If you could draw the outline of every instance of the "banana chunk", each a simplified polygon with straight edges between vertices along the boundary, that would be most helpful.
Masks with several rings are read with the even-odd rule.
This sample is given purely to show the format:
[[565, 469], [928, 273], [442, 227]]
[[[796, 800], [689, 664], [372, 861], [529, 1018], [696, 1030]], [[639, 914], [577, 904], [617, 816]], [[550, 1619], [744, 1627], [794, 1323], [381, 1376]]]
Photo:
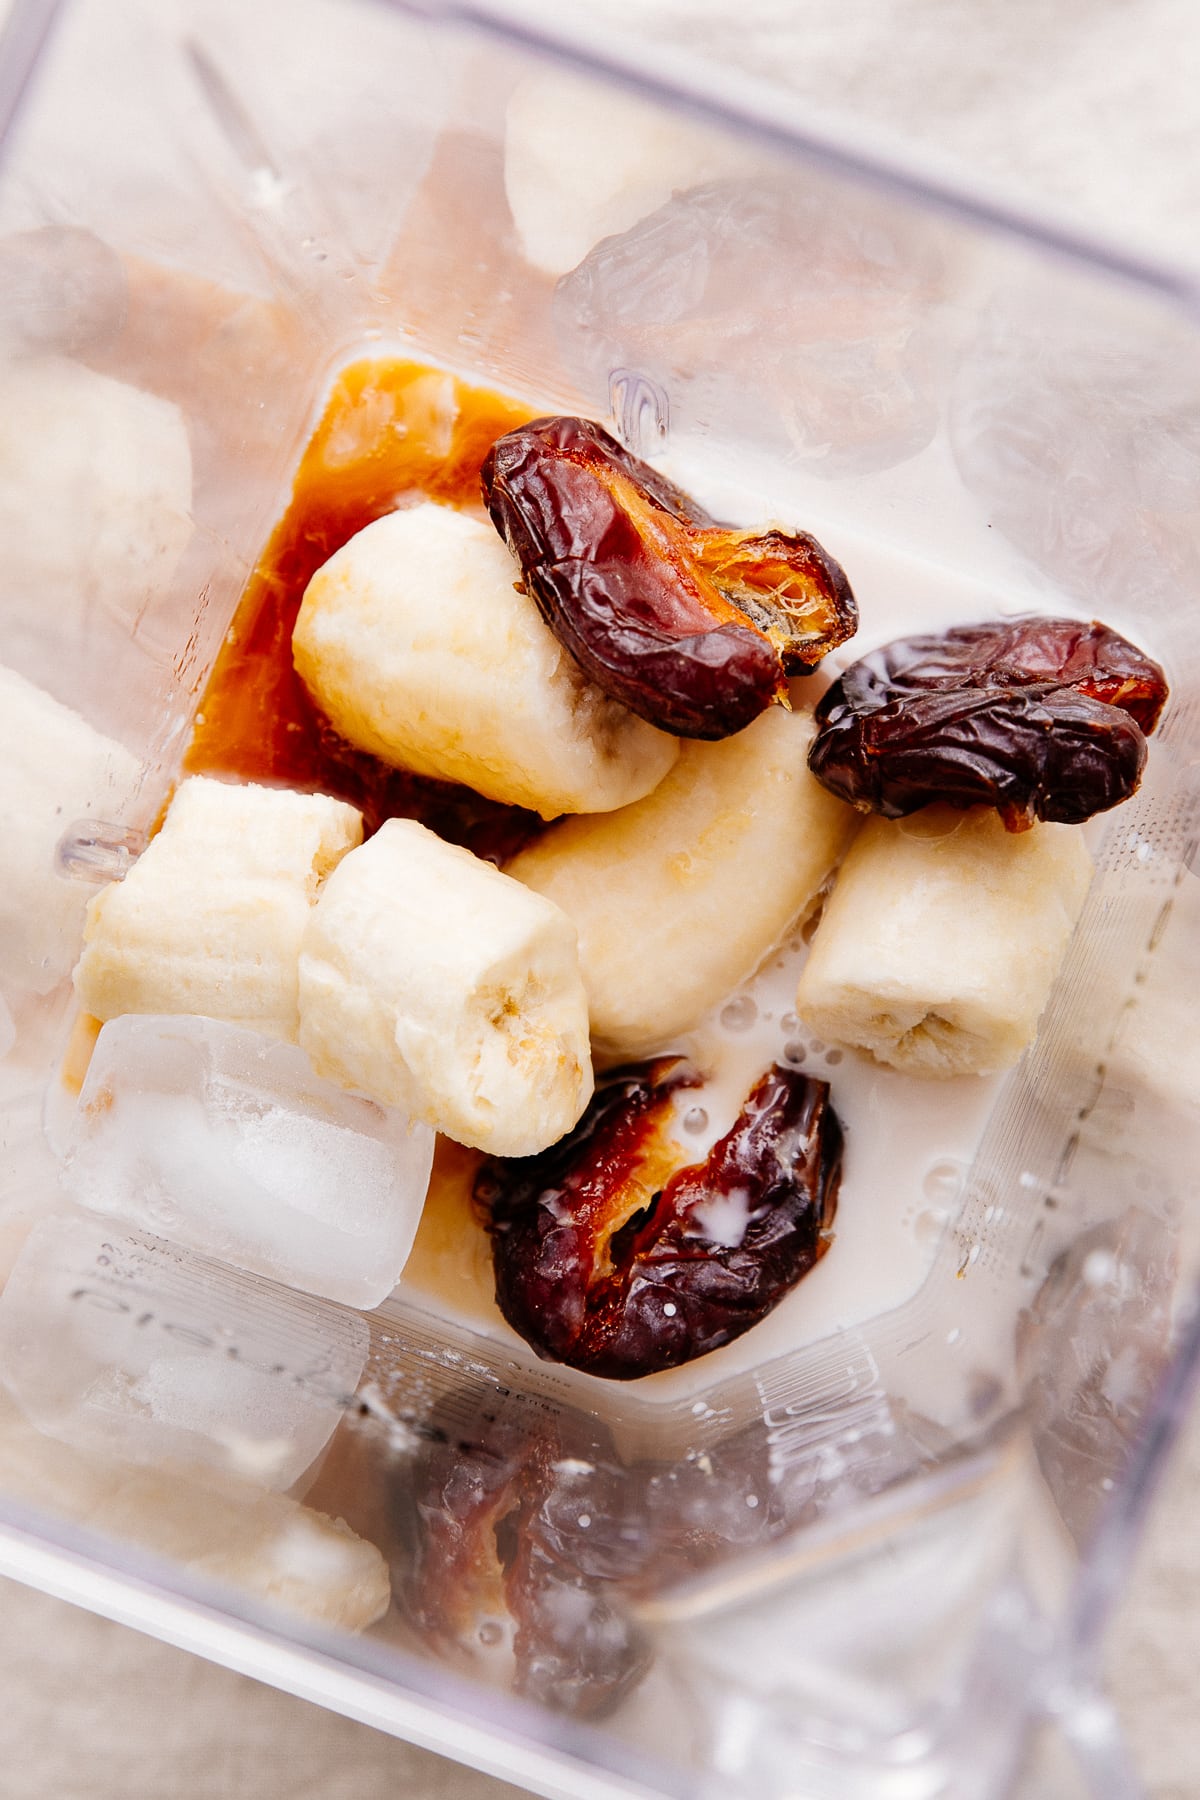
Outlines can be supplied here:
[[388, 1105], [398, 1105], [462, 1143], [502, 1155], [530, 1155], [554, 1142], [576, 1122], [592, 1094], [586, 998], [579, 971], [575, 928], [560, 910], [462, 848], [449, 845], [416, 822], [394, 819], [338, 866], [312, 912], [300, 958], [300, 1040], [318, 1073]]
[[939, 804], [895, 823], [874, 817], [865, 824], [840, 871], [800, 978], [796, 1010], [821, 1035], [870, 1053], [876, 1060], [917, 1075], [941, 1077], [997, 1072], [1012, 1065], [1032, 1039], [1090, 883], [1092, 864], [1081, 833], [1073, 826], [1040, 823], [1024, 833], [1009, 833], [993, 809], [961, 811]]
[[0, 540], [4, 545], [5, 642], [20, 645], [23, 659], [51, 670], [75, 667], [85, 636], [95, 656], [96, 631], [105, 626], [121, 639], [152, 626], [192, 531], [192, 464], [186, 421], [177, 405], [60, 356], [35, 356], [6, 361], [0, 370]]
[[129, 751], [13, 671], [0, 666], [0, 835], [4, 844], [4, 879], [0, 887], [0, 976], [19, 989], [45, 993], [68, 974], [79, 952], [89, 891], [87, 886], [58, 873], [54, 861], [59, 840], [74, 822], [87, 818], [110, 820], [117, 818], [137, 787], [141, 764]]
[[123, 882], [112, 884], [94, 897], [88, 908], [84, 951], [75, 971], [75, 985], [84, 1007], [102, 1021], [124, 1013], [195, 1014], [224, 1019], [293, 1041], [298, 1031], [298, 962], [301, 939], [322, 880], [362, 837], [362, 817], [354, 807], [330, 797], [193, 777], [179, 787], [163, 825]]
[[792, 924], [806, 917], [857, 826], [857, 815], [822, 788], [808, 772], [805, 756], [815, 730], [810, 713], [770, 708], [741, 733], [720, 742], [687, 742], [675, 769], [651, 796], [615, 814], [563, 821], [509, 863], [508, 873], [560, 906], [579, 928], [581, 966], [588, 995], [594, 1049], [607, 1059], [639, 1056], [685, 1033], [752, 971]]
[[357, 534], [315, 574], [305, 594], [292, 640], [295, 667], [316, 701], [344, 738], [392, 765], [463, 783], [492, 799], [528, 807], [551, 819], [564, 812], [609, 811], [648, 794], [671, 768], [679, 754], [677, 741], [628, 712], [593, 685], [553, 637], [532, 600], [517, 590], [518, 565], [491, 527], [446, 507], [427, 503], [380, 518]]

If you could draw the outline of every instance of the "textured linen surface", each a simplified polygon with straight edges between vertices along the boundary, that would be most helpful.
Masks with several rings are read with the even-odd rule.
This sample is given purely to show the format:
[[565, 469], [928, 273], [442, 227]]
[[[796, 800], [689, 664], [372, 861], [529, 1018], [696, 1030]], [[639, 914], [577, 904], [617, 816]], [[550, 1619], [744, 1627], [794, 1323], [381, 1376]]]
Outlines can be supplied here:
[[[595, 0], [622, 28], [682, 35], [754, 73], [770, 73], [815, 107], [844, 109], [944, 160], [1001, 180], [1120, 240], [1200, 264], [1200, 147], [1195, 96], [1200, 89], [1200, 8], [1191, 0], [751, 0]], [[0, 1794], [12, 1800], [511, 1800], [520, 1792], [12, 1584], [0, 1582]], [[1200, 1641], [1200, 1540], [1192, 1529], [1195, 1498], [1200, 1492], [1200, 1420], [1194, 1420], [1157, 1509], [1129, 1598], [1112, 1636], [1109, 1674], [1153, 1800], [1193, 1800], [1200, 1791], [1200, 1734], [1195, 1727]], [[583, 0], [556, 0], [548, 16], [562, 22]]]
[[524, 1790], [496, 1781], [36, 1592], [0, 1580], [0, 1792], [6, 1800], [523, 1800]]

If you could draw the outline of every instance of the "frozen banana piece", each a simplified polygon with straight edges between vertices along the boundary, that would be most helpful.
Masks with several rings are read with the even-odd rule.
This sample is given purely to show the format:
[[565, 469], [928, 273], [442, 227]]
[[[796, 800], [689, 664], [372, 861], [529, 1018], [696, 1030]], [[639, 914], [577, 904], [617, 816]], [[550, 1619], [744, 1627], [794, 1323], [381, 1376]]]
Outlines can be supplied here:
[[406, 1110], [462, 1143], [501, 1155], [528, 1155], [556, 1141], [576, 1122], [592, 1093], [586, 1000], [578, 964], [575, 928], [562, 912], [498, 870], [412, 821], [392, 819], [364, 846], [346, 857], [327, 884], [307, 926], [300, 961], [300, 1042], [320, 1075]]
[[792, 924], [806, 917], [857, 826], [857, 815], [818, 784], [805, 765], [814, 726], [809, 712], [770, 708], [739, 734], [719, 742], [686, 742], [676, 767], [651, 796], [617, 813], [563, 821], [511, 861], [507, 872], [561, 907], [577, 926], [595, 1050], [607, 1059], [634, 1057], [669, 1044], [751, 973]]
[[799, 983], [796, 1008], [804, 1022], [820, 1035], [868, 1052], [879, 1061], [913, 1074], [940, 1077], [998, 1072], [1014, 1063], [1032, 1039], [1090, 883], [1092, 864], [1078, 827], [1042, 823], [1023, 833], [1008, 832], [996, 811], [985, 807], [962, 811], [938, 804], [897, 822], [869, 818], [845, 860], [816, 932]]
[[0, 836], [4, 845], [4, 878], [0, 886], [0, 977], [22, 990], [45, 993], [70, 972], [79, 951], [90, 888], [57, 872], [56, 849], [64, 833], [80, 819], [115, 820], [135, 790], [142, 766], [131, 753], [12, 670], [0, 667]]
[[232, 1021], [293, 1041], [298, 1029], [297, 971], [301, 939], [322, 881], [362, 836], [362, 817], [354, 807], [326, 796], [193, 777], [179, 786], [160, 831], [125, 878], [95, 895], [88, 908], [84, 951], [75, 971], [75, 986], [86, 1010], [103, 1021], [123, 1013], [194, 1014]]
[[678, 757], [678, 742], [603, 695], [559, 644], [519, 585], [520, 569], [492, 527], [446, 507], [425, 503], [374, 521], [342, 547], [314, 576], [304, 596], [293, 638], [295, 667], [316, 701], [344, 738], [392, 765], [463, 783], [494, 800], [525, 806], [551, 819], [564, 812], [607, 811], [642, 797], [656, 786]]

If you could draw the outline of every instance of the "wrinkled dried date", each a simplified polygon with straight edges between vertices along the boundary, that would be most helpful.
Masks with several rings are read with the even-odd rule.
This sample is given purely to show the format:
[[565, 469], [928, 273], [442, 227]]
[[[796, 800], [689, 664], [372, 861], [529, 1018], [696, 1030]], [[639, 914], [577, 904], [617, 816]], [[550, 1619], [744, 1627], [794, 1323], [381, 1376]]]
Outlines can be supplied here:
[[898, 819], [933, 801], [997, 807], [1008, 830], [1025, 830], [1036, 818], [1076, 824], [1127, 799], [1138, 785], [1146, 758], [1145, 734], [1154, 730], [1168, 694], [1162, 670], [1130, 642], [1098, 622], [1032, 617], [963, 627], [889, 644], [854, 663], [831, 687], [815, 708], [819, 729], [809, 754], [809, 768], [826, 787], [858, 808]]
[[526, 1423], [514, 1418], [490, 1418], [472, 1442], [451, 1441], [431, 1447], [417, 1469], [410, 1503], [415, 1513], [411, 1560], [400, 1593], [412, 1621], [438, 1653], [469, 1662], [511, 1631], [515, 1691], [557, 1710], [591, 1717], [611, 1709], [640, 1678], [649, 1663], [649, 1647], [620, 1605], [617, 1585], [636, 1574], [649, 1549], [644, 1536], [626, 1517], [632, 1490], [604, 1428], [569, 1414]]
[[720, 526], [675, 486], [629, 453], [604, 428], [583, 419], [557, 417], [536, 420], [496, 441], [482, 468], [482, 487], [489, 514], [520, 564], [524, 584], [555, 635], [593, 681], [634, 713], [677, 735], [717, 740], [741, 729], [774, 700], [786, 699], [786, 676], [807, 670], [858, 626], [854, 598], [840, 567], [808, 533], [744, 533]]
[[540, 1356], [613, 1379], [631, 1379], [681, 1364], [733, 1340], [765, 1317], [826, 1250], [840, 1179], [842, 1136], [826, 1084], [776, 1065], [759, 1078], [731, 1131], [714, 1145], [704, 1164], [676, 1169], [677, 1153], [664, 1134], [674, 1091], [698, 1079], [680, 1059], [668, 1058], [620, 1071], [600, 1088], [576, 1129], [535, 1158], [486, 1161], [476, 1181], [476, 1197], [487, 1210], [500, 1311]]

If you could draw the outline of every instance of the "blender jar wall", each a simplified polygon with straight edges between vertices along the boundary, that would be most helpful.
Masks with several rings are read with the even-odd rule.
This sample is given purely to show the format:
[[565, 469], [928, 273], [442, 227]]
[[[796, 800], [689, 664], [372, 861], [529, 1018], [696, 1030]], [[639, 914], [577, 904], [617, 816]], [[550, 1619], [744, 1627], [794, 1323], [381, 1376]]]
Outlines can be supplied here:
[[[56, 1190], [41, 1117], [70, 1025], [69, 973], [90, 876], [116, 874], [146, 838], [174, 776], [206, 678], [334, 371], [353, 358], [399, 350], [547, 408], [588, 411], [738, 516], [750, 506], [805, 523], [854, 571], [866, 648], [921, 620], [1040, 610], [1097, 613], [1165, 662], [1174, 695], [1141, 796], [1094, 830], [1098, 877], [1033, 1052], [996, 1091], [966, 1159], [937, 1155], [904, 1177], [928, 1202], [928, 1252], [913, 1291], [800, 1348], [744, 1346], [686, 1387], [617, 1390], [545, 1369], [499, 1333], [431, 1321], [427, 1296], [403, 1292], [377, 1316], [359, 1393], [302, 1497], [381, 1546], [403, 1596], [422, 1516], [437, 1504], [441, 1439], [504, 1455], [585, 1462], [643, 1565], [654, 1548], [655, 1580], [559, 1521], [557, 1590], [572, 1596], [611, 1662], [532, 1687], [547, 1740], [590, 1681], [617, 1704], [604, 1741], [660, 1754], [662, 1708], [676, 1711], [671, 1757], [756, 1792], [784, 1791], [799, 1750], [812, 1791], [848, 1794], [890, 1762], [898, 1793], [962, 1791], [956, 1720], [1029, 1711], [1023, 1632], [1059, 1615], [1073, 1560], [1118, 1485], [1172, 1345], [1173, 1299], [1196, 1271], [1186, 1148], [1195, 1091], [1155, 1048], [1178, 988], [1163, 971], [1189, 956], [1195, 753], [1193, 597], [1200, 398], [1194, 321], [1171, 282], [919, 197], [897, 180], [863, 181], [732, 123], [662, 104], [455, 24], [370, 5], [94, 7], [65, 9], [7, 143], [0, 216], [9, 451], [0, 488], [9, 554], [0, 586], [0, 663], [45, 698], [44, 729], [82, 731], [75, 783], [26, 781], [41, 888], [6, 923], [0, 987], [14, 1042], [4, 1060], [6, 1227], [14, 1251]], [[815, 1647], [756, 1687], [728, 1663], [742, 1618]], [[940, 1654], [917, 1660], [874, 1642], [873, 1620], [923, 1593]], [[385, 1645], [445, 1652], [453, 1632], [412, 1594], [376, 1629]], [[476, 1653], [477, 1709], [493, 1718], [511, 1671]], [[1011, 1761], [1001, 1732], [978, 1759], [979, 1792], [1000, 1792]], [[95, 1473], [86, 1462], [25, 1497], [53, 1504]], [[66, 909], [52, 942], [30, 932], [40, 893]], [[133, 1507], [100, 1527], [155, 1547]], [[987, 1556], [970, 1562], [976, 1509], [991, 1507]], [[572, 1753], [603, 1766], [612, 1751], [588, 1737]], [[687, 1555], [667, 1527], [692, 1508]], [[855, 1628], [834, 1644], [827, 1621], [839, 1609]], [[570, 1497], [550, 1483], [535, 1505], [552, 1510]]]

